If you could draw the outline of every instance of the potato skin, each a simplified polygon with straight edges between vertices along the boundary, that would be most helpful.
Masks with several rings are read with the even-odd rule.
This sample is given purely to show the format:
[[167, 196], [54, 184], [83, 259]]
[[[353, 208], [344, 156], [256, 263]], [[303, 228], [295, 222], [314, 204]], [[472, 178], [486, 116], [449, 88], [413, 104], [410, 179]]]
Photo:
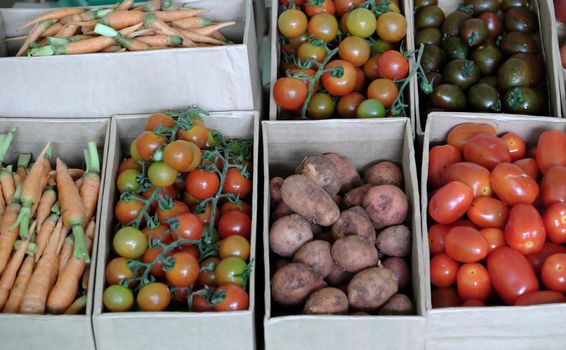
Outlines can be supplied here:
[[375, 311], [389, 300], [398, 290], [397, 280], [393, 272], [386, 268], [382, 267], [372, 267], [358, 272], [353, 278], [348, 285], [348, 298], [351, 307], [357, 310], [366, 311]]
[[349, 235], [359, 235], [368, 239], [370, 243], [374, 244], [376, 240], [376, 234], [372, 223], [364, 209], [358, 206], [356, 206], [342, 212], [339, 218], [332, 227], [332, 231], [334, 239], [339, 239]]
[[378, 260], [378, 251], [366, 238], [356, 235], [351, 235], [335, 241], [332, 246], [331, 253], [335, 262], [347, 272], [355, 273], [366, 268], [377, 265]]
[[404, 259], [397, 257], [389, 257], [382, 263], [383, 267], [390, 269], [394, 273], [398, 280], [399, 289], [403, 289], [408, 286], [411, 282], [411, 272], [410, 268], [408, 264]]
[[297, 214], [290, 214], [279, 219], [272, 224], [269, 234], [269, 241], [271, 250], [282, 257], [290, 257], [302, 246], [313, 239], [313, 235], [309, 223], [304, 218]]
[[332, 270], [334, 265], [334, 261], [331, 255], [331, 244], [328, 242], [320, 240], [315, 240], [306, 243], [296, 252], [293, 258], [293, 262], [301, 263], [309, 267], [323, 278], [326, 278]]
[[283, 202], [295, 212], [301, 215], [309, 222], [322, 226], [330, 226], [339, 218], [340, 212], [338, 207], [328, 193], [324, 191], [321, 187], [303, 175], [290, 175], [284, 182], [281, 188], [282, 198]]
[[304, 309], [304, 314], [337, 315], [342, 315], [348, 312], [349, 305], [347, 297], [345, 293], [339, 289], [330, 287], [325, 287], [327, 288], [320, 289], [311, 294], [307, 300]]
[[360, 176], [355, 167], [350, 161], [347, 157], [334, 153], [326, 153], [322, 155], [330, 160], [335, 165], [340, 181], [340, 192], [344, 193], [349, 191], [355, 187], [360, 185], [361, 181]]
[[368, 169], [365, 173], [365, 182], [372, 185], [376, 186], [381, 185], [393, 185], [402, 188], [403, 184], [403, 174], [401, 169], [397, 165], [392, 162], [388, 161], [383, 161], [374, 165]]
[[412, 235], [410, 229], [404, 225], [395, 225], [387, 228], [380, 232], [377, 236], [376, 245], [380, 253], [388, 256], [403, 257], [407, 256], [411, 253], [412, 239]]
[[271, 221], [274, 222], [282, 217], [290, 215], [294, 213], [292, 209], [287, 206], [283, 201], [282, 201], [278, 203], [278, 204], [272, 212], [271, 215]]
[[305, 265], [298, 263], [290, 263], [276, 271], [271, 280], [271, 284], [272, 296], [274, 300], [283, 305], [291, 306], [303, 303], [312, 292], [317, 290], [326, 286], [326, 284], [321, 277]]
[[342, 201], [342, 208], [348, 208], [356, 206], [362, 206], [365, 197], [370, 188], [374, 186], [367, 184], [358, 187], [353, 189], [345, 194]]
[[415, 315], [415, 309], [413, 304], [411, 300], [406, 295], [402, 294], [396, 294], [390, 298], [382, 307], [379, 312], [379, 315]]
[[326, 282], [331, 286], [336, 287], [346, 284], [352, 279], [353, 275], [353, 274], [346, 271], [343, 268], [336, 264], [334, 264], [332, 269], [330, 273], [326, 278]]
[[296, 169], [295, 173], [304, 175], [315, 183], [321, 186], [330, 196], [334, 196], [340, 191], [341, 184], [337, 169], [333, 162], [322, 155], [312, 155], [304, 158], [300, 165]]
[[397, 187], [392, 185], [381, 185], [370, 188], [364, 199], [363, 205], [373, 223], [376, 229], [380, 229], [388, 226], [397, 225], [403, 223], [407, 216], [409, 208], [409, 205], [407, 197], [403, 191]]
[[270, 180], [269, 184], [270, 194], [270, 203], [271, 207], [273, 207], [277, 205], [281, 202], [281, 186], [284, 181], [285, 180], [281, 177], [275, 177]]

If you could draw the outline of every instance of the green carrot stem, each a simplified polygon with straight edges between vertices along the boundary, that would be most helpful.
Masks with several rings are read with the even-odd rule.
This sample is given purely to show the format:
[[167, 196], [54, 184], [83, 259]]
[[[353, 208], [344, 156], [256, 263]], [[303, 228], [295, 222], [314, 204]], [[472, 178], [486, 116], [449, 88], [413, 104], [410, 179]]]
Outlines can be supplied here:
[[50, 45], [57, 46], [62, 46], [67, 44], [71, 41], [67, 38], [51, 37], [49, 37], [47, 38], [49, 46]]
[[13, 231], [16, 227], [20, 226], [19, 232], [20, 238], [24, 240], [27, 239], [29, 231], [29, 222], [31, 213], [32, 203], [29, 201], [23, 201], [20, 211], [15, 223], [9, 227], [9, 231]]
[[16, 188], [14, 195], [12, 199], [12, 203], [19, 203], [20, 201], [21, 193], [22, 189], [22, 185], [20, 183]]
[[72, 231], [74, 239], [74, 244], [73, 255], [79, 259], [83, 259], [86, 263], [90, 263], [90, 257], [86, 245], [85, 234], [81, 224], [72, 224]]
[[27, 55], [31, 57], [50, 56], [55, 55], [55, 47], [50, 45], [49, 45], [37, 48], [33, 48], [29, 50]]
[[32, 155], [31, 153], [23, 153], [19, 154], [17, 162], [17, 168], [22, 168], [27, 169], [28, 166], [31, 161]]
[[172, 46], [177, 46], [182, 45], [183, 41], [183, 39], [181, 37], [177, 36], [169, 36], [169, 44]]
[[94, 29], [94, 32], [100, 35], [106, 36], [116, 40], [120, 33], [114, 29], [101, 23], [97, 23]]
[[97, 143], [93, 141], [89, 141], [87, 145], [87, 149], [84, 155], [88, 154], [87, 171], [88, 172], [100, 173], [100, 163], [99, 156], [96, 144]]
[[0, 163], [2, 163], [12, 141], [16, 131], [16, 128], [11, 128], [6, 134], [2, 134], [0, 140]]
[[[27, 247], [26, 250], [26, 254], [29, 255], [34, 255], [37, 250], [37, 245], [33, 242], [29, 242]], [[24, 242], [23, 240], [17, 240], [14, 244], [14, 250], [18, 250]]]
[[52, 213], [56, 215], [60, 215], [60, 205], [59, 201], [56, 201], [52, 207], [51, 210]]

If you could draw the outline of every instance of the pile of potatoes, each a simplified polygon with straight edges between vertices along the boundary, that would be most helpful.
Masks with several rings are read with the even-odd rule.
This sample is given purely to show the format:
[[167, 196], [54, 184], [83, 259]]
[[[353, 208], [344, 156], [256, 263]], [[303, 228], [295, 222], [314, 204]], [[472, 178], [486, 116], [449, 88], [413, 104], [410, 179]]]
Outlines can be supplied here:
[[408, 260], [411, 253], [412, 237], [410, 229], [404, 224], [409, 211], [408, 199], [403, 190], [403, 174], [400, 168], [390, 161], [382, 161], [370, 167], [364, 174], [363, 181], [353, 164], [344, 156], [333, 153], [306, 156], [293, 174], [287, 178], [275, 177], [270, 180], [270, 192], [272, 213], [269, 240], [272, 257], [272, 269], [271, 288], [273, 300], [284, 308], [294, 309], [302, 306], [305, 314], [407, 315], [414, 314], [414, 306], [409, 296], [411, 285], [410, 266]]

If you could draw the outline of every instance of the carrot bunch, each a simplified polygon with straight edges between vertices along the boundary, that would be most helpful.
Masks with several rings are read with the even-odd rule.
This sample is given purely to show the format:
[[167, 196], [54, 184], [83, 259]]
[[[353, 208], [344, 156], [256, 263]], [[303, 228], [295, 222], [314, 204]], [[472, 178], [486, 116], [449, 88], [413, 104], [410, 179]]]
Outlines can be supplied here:
[[[25, 153], [19, 156], [15, 171], [12, 166], [0, 166], [0, 311], [8, 313], [44, 314], [79, 313], [85, 308], [90, 254], [96, 226], [93, 218], [97, 205], [100, 186], [100, 163], [95, 142], [89, 142], [85, 152], [86, 171], [68, 168], [63, 161], [57, 158], [55, 171], [51, 169], [51, 148], [49, 143], [31, 165], [31, 154]], [[0, 135], [0, 164], [15, 133], [13, 128], [6, 134]]]
[[16, 56], [42, 56], [106, 52], [152, 50], [179, 47], [190, 47], [224, 45], [230, 43], [218, 30], [235, 24], [235, 22], [212, 23], [209, 19], [200, 16], [208, 10], [183, 7], [170, 0], [152, 0], [135, 8], [132, 0], [124, 0], [120, 3], [110, 8], [89, 9], [73, 8], [61, 8], [40, 16], [20, 26], [18, 30], [32, 27], [28, 35], [10, 38], [6, 40], [24, 40]]

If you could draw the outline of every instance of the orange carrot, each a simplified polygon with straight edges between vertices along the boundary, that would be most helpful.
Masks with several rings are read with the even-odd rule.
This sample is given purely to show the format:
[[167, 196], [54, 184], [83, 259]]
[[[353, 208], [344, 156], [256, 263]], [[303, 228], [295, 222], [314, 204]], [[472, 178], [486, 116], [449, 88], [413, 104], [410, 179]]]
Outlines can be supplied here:
[[100, 51], [101, 52], [108, 53], [117, 52], [123, 49], [122, 48], [122, 47], [118, 45], [115, 45], [108, 47]]
[[2, 218], [0, 238], [0, 274], [2, 273], [9, 259], [12, 247], [17, 238], [19, 233], [19, 229], [17, 226], [12, 230], [9, 228], [16, 222], [19, 213], [21, 209], [20, 198], [21, 187], [18, 187], [11, 203], [7, 206]]
[[22, 56], [28, 49], [31, 43], [38, 39], [45, 31], [48, 28], [56, 22], [53, 18], [39, 23], [31, 30], [26, 39], [19, 50], [16, 54], [16, 56]]
[[119, 11], [122, 10], [130, 10], [134, 3], [134, 0], [123, 0], [123, 1], [115, 6], [115, 10]]
[[[79, 257], [73, 255], [66, 264], [55, 285], [51, 291], [47, 303], [47, 308], [50, 313], [59, 314], [65, 311], [72, 303], [78, 289], [80, 280], [86, 266], [86, 261]], [[95, 225], [92, 220], [86, 228], [86, 235], [88, 237], [94, 234]], [[88, 250], [91, 250], [92, 241], [91, 239], [87, 239]]]
[[5, 203], [10, 203], [12, 199], [15, 192], [15, 187], [14, 180], [12, 174], [12, 165], [7, 167], [0, 170], [0, 182], [2, 193]]
[[182, 44], [183, 40], [182, 38], [178, 36], [165, 35], [157, 35], [145, 36], [137, 38], [138, 40], [143, 42], [152, 46], [160, 46], [164, 47], [171, 46], [178, 46]]
[[69, 236], [65, 238], [63, 246], [60, 253], [59, 254], [59, 275], [61, 274], [67, 263], [70, 257], [72, 256], [74, 243], [73, 236]]
[[80, 178], [74, 181], [75, 186], [79, 191], [79, 193], [84, 181], [83, 177]]
[[179, 36], [183, 38], [183, 47], [191, 47], [196, 45], [190, 38], [180, 31], [169, 26], [163, 21], [156, 16], [156, 15], [152, 13], [146, 15], [144, 21], [144, 26], [148, 28], [153, 28], [159, 30], [162, 34]]
[[36, 239], [37, 251], [34, 259], [36, 263], [42, 255], [45, 248], [50, 238], [59, 219], [59, 215], [54, 213], [49, 216], [46, 220], [44, 220], [42, 225], [37, 231]]
[[210, 25], [200, 28], [189, 29], [195, 33], [206, 36], [210, 36], [213, 33], [223, 28], [234, 25], [237, 22], [231, 21], [227, 22], [218, 23]]
[[31, 217], [35, 217], [35, 214], [42, 196], [43, 192], [49, 181], [48, 179], [48, 175], [51, 170], [51, 166], [49, 160], [45, 158], [40, 162], [42, 162], [43, 168], [42, 174], [40, 180], [40, 190], [41, 192], [38, 197], [37, 201], [34, 202], [31, 213]]
[[115, 11], [112, 9], [100, 8], [102, 9], [92, 9], [88, 11], [82, 13], [70, 15], [65, 17], [59, 21], [64, 25], [74, 22], [88, 21], [95, 20], [109, 13]]
[[87, 265], [81, 279], [81, 286], [85, 291], [88, 290], [90, 273], [90, 264], [87, 264]]
[[55, 34], [55, 37], [63, 38], [67, 38], [72, 36], [75, 35], [76, 32], [78, 28], [78, 26], [73, 24], [66, 24], [64, 27]]
[[216, 31], [212, 33], [211, 32], [210, 36], [218, 40], [222, 41], [226, 43], [227, 43], [231, 42], [221, 33], [217, 31]]
[[99, 23], [103, 24], [110, 27], [118, 30], [143, 22], [144, 18], [144, 13], [135, 11], [116, 11], [110, 13], [103, 17], [99, 19]]
[[161, 9], [161, 0], [151, 0], [144, 4], [143, 7], [142, 7], [144, 11], [149, 12], [156, 11], [160, 9]]
[[64, 314], [69, 315], [73, 315], [83, 313], [83, 312], [86, 307], [87, 303], [87, 294], [85, 294], [75, 299], [75, 301], [65, 310]]
[[57, 22], [45, 30], [42, 36], [46, 37], [56, 35], [64, 26], [64, 25], [58, 22]]
[[86, 172], [82, 178], [84, 182], [80, 188], [80, 196], [85, 209], [85, 216], [84, 223], [89, 223], [94, 214], [97, 206], [101, 182], [100, 175], [100, 162], [97, 149], [95, 142], [92, 141], [87, 143], [87, 147], [84, 151], [84, 154], [86, 166]]
[[[83, 169], [75, 168], [70, 168], [72, 169], [68, 169], [68, 171], [71, 177], [75, 180], [83, 176], [85, 172]], [[56, 170], [50, 170], [49, 173], [49, 177], [51, 178], [55, 178], [57, 173]]]
[[168, 22], [180, 20], [187, 18], [193, 17], [207, 12], [207, 9], [193, 9], [189, 10], [185, 10], [163, 11], [157, 11], [151, 12], [163, 21]]
[[49, 20], [57, 20], [70, 15], [81, 13], [85, 11], [84, 9], [76, 8], [62, 8], [45, 14], [36, 18], [33, 20], [17, 28], [17, 32], [23, 29], [44, 21]]
[[155, 32], [151, 29], [143, 29], [135, 32], [128, 36], [128, 38], [135, 38], [141, 36], [155, 35]]
[[188, 38], [194, 42], [211, 44], [218, 45], [226, 45], [226, 42], [221, 41], [217, 39], [196, 33], [189, 30], [179, 30], [179, 32], [183, 34], [183, 38], [187, 37]]
[[191, 17], [179, 20], [173, 21], [171, 23], [172, 26], [177, 28], [184, 29], [200, 28], [203, 27], [207, 26], [212, 23], [209, 19], [199, 16], [193, 16], [195, 17]]
[[20, 180], [23, 181], [27, 175], [28, 173], [27, 169], [31, 160], [31, 153], [21, 153], [18, 157], [17, 164], [17, 168], [16, 173], [20, 176]]
[[27, 256], [24, 261], [19, 271], [13, 286], [10, 292], [9, 297], [3, 310], [4, 313], [18, 313], [23, 299], [24, 295], [26, 289], [32, 274], [34, 266], [35, 265], [33, 256]]
[[117, 42], [122, 46], [131, 51], [139, 51], [146, 50], [150, 49], [150, 46], [136, 39], [132, 39], [124, 36], [114, 29], [110, 27], [100, 23], [95, 26], [94, 31], [98, 34], [111, 38]]
[[[6, 209], [6, 203], [5, 203], [3, 198], [0, 195], [0, 217], [2, 217], [3, 216]], [[1, 188], [0, 190], [1, 192]]]
[[14, 184], [16, 187], [22, 184], [22, 180], [20, 175], [17, 173], [13, 173], [12, 175], [14, 183]]
[[39, 202], [38, 207], [36, 214], [36, 219], [38, 227], [38, 231], [41, 231], [41, 226], [44, 221], [51, 213], [51, 209], [55, 203], [57, 199], [57, 194], [53, 187], [48, 187], [44, 190]]

